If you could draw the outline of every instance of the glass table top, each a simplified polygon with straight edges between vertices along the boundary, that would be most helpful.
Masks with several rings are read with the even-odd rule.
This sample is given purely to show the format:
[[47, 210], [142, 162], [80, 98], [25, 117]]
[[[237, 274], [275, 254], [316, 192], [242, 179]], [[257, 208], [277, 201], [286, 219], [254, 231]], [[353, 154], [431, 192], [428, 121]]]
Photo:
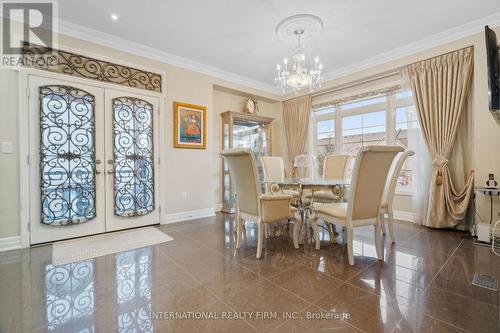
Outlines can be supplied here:
[[299, 186], [299, 185], [322, 186], [333, 186], [342, 185], [346, 186], [350, 184], [350, 179], [334, 179], [312, 178], [283, 178], [279, 179], [275, 178], [270, 178], [262, 181], [262, 183], [268, 184], [289, 185], [294, 185]]

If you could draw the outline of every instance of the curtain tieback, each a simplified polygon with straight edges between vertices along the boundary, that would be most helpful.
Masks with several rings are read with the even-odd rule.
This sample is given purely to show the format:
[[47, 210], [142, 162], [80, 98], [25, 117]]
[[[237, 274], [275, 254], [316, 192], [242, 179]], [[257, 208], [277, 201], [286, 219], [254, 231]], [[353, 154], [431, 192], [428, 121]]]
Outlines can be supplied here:
[[433, 160], [432, 165], [438, 169], [438, 174], [436, 178], [436, 185], [441, 185], [443, 184], [443, 180], [442, 169], [446, 167], [448, 163], [448, 159], [445, 158], [441, 156], [438, 156]]

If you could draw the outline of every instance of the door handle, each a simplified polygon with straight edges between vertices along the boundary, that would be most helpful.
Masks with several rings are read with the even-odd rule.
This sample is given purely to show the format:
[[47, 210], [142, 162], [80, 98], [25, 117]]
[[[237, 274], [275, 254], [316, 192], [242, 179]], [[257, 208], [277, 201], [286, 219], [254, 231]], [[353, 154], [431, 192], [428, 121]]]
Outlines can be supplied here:
[[[101, 170], [96, 167], [95, 170], [95, 174], [100, 174], [102, 173]], [[102, 160], [99, 159], [95, 160], [95, 164], [98, 165], [102, 164], [101, 163], [101, 161]]]
[[[108, 159], [107, 162], [108, 165], [112, 165], [114, 164], [114, 160], [112, 159]], [[108, 169], [106, 172], [109, 174], [113, 174], [115, 173], [113, 169]]]

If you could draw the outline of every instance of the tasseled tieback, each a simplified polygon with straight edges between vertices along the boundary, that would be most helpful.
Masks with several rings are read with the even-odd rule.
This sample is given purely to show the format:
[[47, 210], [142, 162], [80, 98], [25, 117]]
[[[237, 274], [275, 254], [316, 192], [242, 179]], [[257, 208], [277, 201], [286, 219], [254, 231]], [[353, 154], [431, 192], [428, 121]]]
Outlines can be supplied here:
[[436, 178], [436, 185], [442, 185], [443, 183], [443, 175], [442, 171], [444, 168], [448, 163], [448, 159], [446, 159], [440, 156], [438, 156], [433, 160], [432, 165], [438, 169], [438, 174]]

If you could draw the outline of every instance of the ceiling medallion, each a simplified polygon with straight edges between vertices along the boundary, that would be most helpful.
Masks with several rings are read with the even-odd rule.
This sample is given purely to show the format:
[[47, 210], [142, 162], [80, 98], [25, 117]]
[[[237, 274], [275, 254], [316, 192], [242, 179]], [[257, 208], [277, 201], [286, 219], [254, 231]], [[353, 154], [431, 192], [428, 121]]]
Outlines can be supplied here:
[[283, 42], [293, 43], [297, 42], [297, 46], [294, 48], [290, 64], [287, 57], [285, 57], [282, 65], [278, 64], [276, 68], [277, 72], [275, 79], [276, 85], [284, 93], [289, 89], [293, 89], [295, 93], [307, 86], [311, 90], [317, 87], [321, 87], [321, 82], [323, 81], [322, 72], [322, 65], [319, 61], [319, 57], [315, 57], [314, 64], [311, 69], [307, 69], [306, 58], [303, 43], [310, 40], [318, 35], [323, 28], [323, 22], [319, 17], [308, 14], [300, 14], [286, 18], [279, 23], [276, 28], [276, 34]]

